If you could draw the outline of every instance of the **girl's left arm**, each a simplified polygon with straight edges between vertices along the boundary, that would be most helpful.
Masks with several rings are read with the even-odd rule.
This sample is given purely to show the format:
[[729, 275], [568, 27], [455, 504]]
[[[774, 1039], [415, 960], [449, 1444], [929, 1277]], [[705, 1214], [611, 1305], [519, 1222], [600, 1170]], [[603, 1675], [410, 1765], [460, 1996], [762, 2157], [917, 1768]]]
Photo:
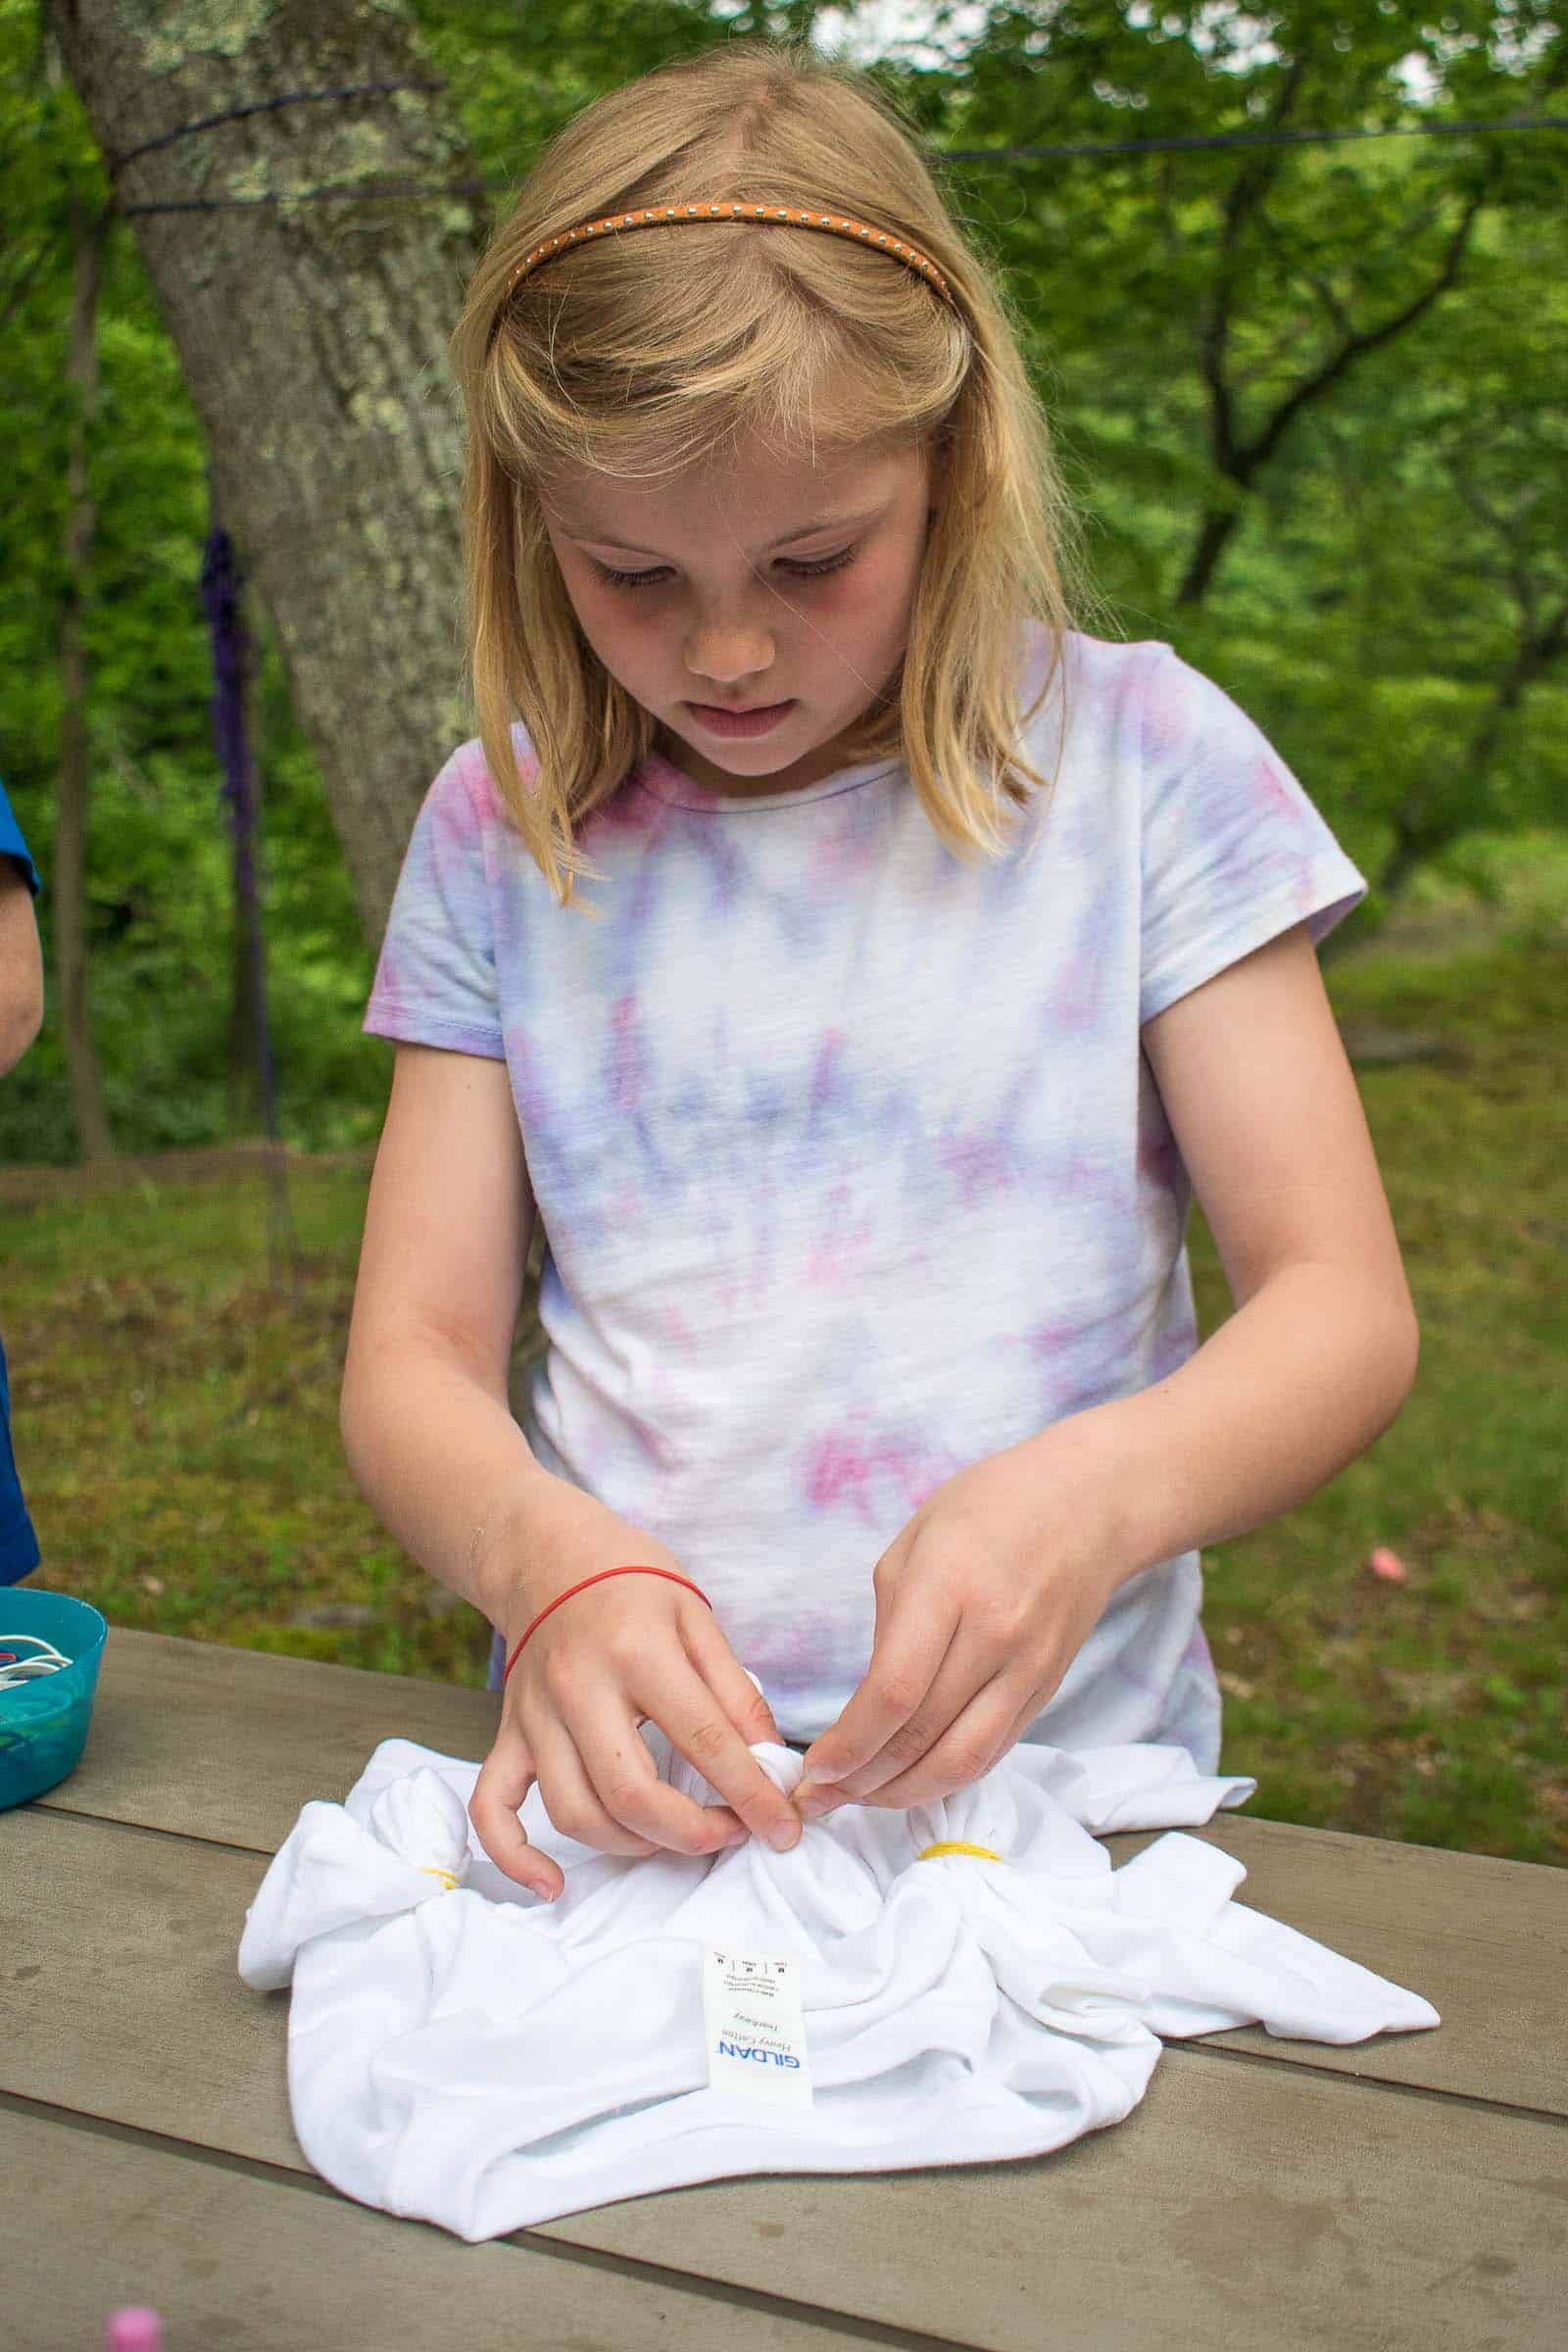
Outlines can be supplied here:
[[1362, 1104], [1304, 922], [1247, 956], [1148, 1022], [1143, 1041], [1168, 1118], [1204, 1212], [1237, 1309], [1177, 1372], [1135, 1396], [1097, 1409], [1100, 1435], [1137, 1477], [1122, 1496], [1126, 1576], [1157, 1560], [1238, 1535], [1297, 1505], [1371, 1446], [1395, 1421], [1413, 1388], [1420, 1348], [1417, 1319]]
[[836, 1784], [817, 1800], [796, 1793], [808, 1818], [845, 1800], [906, 1805], [951, 1792], [998, 1761], [1050, 1697], [1116, 1587], [1151, 1564], [1238, 1535], [1295, 1506], [1366, 1449], [1396, 1419], [1415, 1382], [1418, 1325], [1362, 1105], [1304, 921], [1234, 963], [1147, 1022], [1142, 1040], [1173, 1132], [1210, 1229], [1237, 1309], [1176, 1372], [1133, 1396], [1092, 1407], [962, 1471], [930, 1495], [877, 1566], [877, 1634], [865, 1681], [807, 1756], [808, 1771]]

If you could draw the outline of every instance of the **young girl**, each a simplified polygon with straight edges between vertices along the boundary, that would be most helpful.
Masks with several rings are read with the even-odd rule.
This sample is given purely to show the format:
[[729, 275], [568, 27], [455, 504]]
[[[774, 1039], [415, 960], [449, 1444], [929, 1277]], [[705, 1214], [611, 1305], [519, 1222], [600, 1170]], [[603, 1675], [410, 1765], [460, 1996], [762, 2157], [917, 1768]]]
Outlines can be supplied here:
[[[474, 275], [454, 342], [470, 424], [465, 515], [477, 734], [440, 767], [413, 831], [365, 1026], [400, 1046], [370, 1194], [343, 1392], [343, 1439], [356, 1481], [403, 1545], [491, 1620], [502, 1720], [470, 1811], [496, 1864], [547, 1897], [564, 1882], [516, 1818], [534, 1780], [556, 1827], [606, 1853], [709, 1852], [756, 1833], [784, 1848], [835, 1802], [907, 1807], [972, 1782], [1016, 1743], [1177, 1742], [1216, 1770], [1221, 1709], [1200, 1617], [1200, 1550], [1298, 1503], [1389, 1427], [1413, 1383], [1417, 1326], [1364, 1118], [1313, 952], [1367, 888], [1301, 788], [1243, 710], [1165, 644], [1092, 636], [1070, 618], [1075, 530], [1003, 296], [943, 203], [897, 111], [852, 68], [750, 40], [666, 68], [587, 107], [548, 148]], [[1197, 1188], [1238, 1309], [1200, 1348], [1183, 1232]], [[519, 1429], [507, 1374], [536, 1211], [545, 1224], [539, 1361]], [[661, 1782], [639, 1726], [653, 1721], [726, 1801], [703, 1808]], [[747, 1751], [777, 1738], [809, 1747], [798, 1812]]]

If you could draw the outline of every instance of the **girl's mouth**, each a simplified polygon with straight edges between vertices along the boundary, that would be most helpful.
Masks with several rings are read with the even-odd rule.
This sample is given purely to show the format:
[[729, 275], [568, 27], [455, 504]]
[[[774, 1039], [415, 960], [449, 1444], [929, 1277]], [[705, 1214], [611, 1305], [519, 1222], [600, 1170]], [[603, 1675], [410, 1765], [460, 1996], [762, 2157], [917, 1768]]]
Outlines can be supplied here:
[[688, 706], [703, 726], [717, 735], [730, 737], [759, 735], [767, 732], [783, 718], [794, 706], [792, 699], [743, 711], [730, 710], [694, 702]]

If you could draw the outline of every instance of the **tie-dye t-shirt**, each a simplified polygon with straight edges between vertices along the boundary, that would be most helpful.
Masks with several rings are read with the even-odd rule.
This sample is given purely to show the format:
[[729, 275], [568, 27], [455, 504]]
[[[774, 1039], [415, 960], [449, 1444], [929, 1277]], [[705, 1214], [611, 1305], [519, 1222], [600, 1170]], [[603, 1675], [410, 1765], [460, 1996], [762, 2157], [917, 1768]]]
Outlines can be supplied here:
[[[1265, 736], [1221, 689], [1160, 642], [1113, 643], [1071, 631], [1056, 679], [1026, 734], [1030, 764], [1052, 776], [1064, 690], [1067, 728], [1054, 791], [1031, 806], [1003, 857], [960, 859], [940, 838], [897, 760], [851, 766], [799, 791], [725, 796], [652, 754], [577, 833], [605, 881], [578, 884], [604, 920], [562, 907], [501, 808], [477, 738], [456, 750], [432, 782], [410, 840], [365, 1026], [374, 1034], [505, 1060], [547, 1246], [539, 1298], [546, 1350], [535, 1364], [522, 1431], [541, 1463], [661, 1540], [710, 1597], [732, 1651], [761, 1682], [784, 1739], [804, 1744], [834, 1722], [867, 1670], [874, 1627], [873, 1567], [901, 1529], [943, 1480], [1072, 1414], [1141, 1390], [1181, 1366], [1199, 1345], [1184, 1234], [1192, 1190], [1139, 1037], [1142, 1022], [1303, 918], [1318, 941], [1362, 899], [1368, 885]], [[1200, 1622], [1200, 1555], [1187, 1550], [1123, 1583], [1025, 1737], [1057, 1745], [1174, 1740], [1208, 1774], [1219, 1762], [1220, 1697]], [[1025, 710], [1050, 667], [1044, 628], [1028, 624]], [[520, 724], [513, 734], [525, 783], [535, 760]]]

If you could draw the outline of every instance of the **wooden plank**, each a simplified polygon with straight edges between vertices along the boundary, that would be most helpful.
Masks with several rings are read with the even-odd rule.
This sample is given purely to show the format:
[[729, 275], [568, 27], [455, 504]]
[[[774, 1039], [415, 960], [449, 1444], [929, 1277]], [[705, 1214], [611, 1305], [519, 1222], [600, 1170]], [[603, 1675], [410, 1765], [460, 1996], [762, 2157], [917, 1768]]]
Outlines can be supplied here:
[[[1240, 1897], [1430, 1999], [1445, 2021], [1439, 2030], [1346, 2046], [1279, 2039], [1252, 2028], [1205, 2039], [1286, 2062], [1568, 2115], [1568, 2038], [1559, 1987], [1568, 1977], [1568, 1872], [1226, 1815], [1196, 1834], [1241, 1858], [1250, 1873]], [[449, 1754], [483, 1757], [500, 1715], [496, 1693], [116, 1629], [107, 1647], [89, 1744], [75, 1772], [37, 1802], [40, 1807], [171, 1830], [267, 1853], [275, 1852], [309, 1797], [342, 1798], [381, 1738], [404, 1736]], [[1127, 1834], [1104, 1841], [1118, 1863], [1151, 1839]]]
[[449, 2352], [455, 2340], [486, 2346], [520, 2344], [541, 2352], [811, 2352], [893, 2340], [886, 2331], [827, 2327], [739, 2297], [552, 2251], [535, 2239], [498, 2240], [472, 2247], [433, 2227], [409, 2224], [342, 2197], [313, 2178], [277, 2177], [170, 2148], [101, 2125], [82, 2126], [25, 2109], [0, 2107], [0, 2335], [10, 2352], [53, 2352], [101, 2344], [106, 2313], [131, 2303], [158, 2309], [171, 2347], [222, 2345], [226, 2352], [280, 2352], [283, 2347], [331, 2347], [331, 2352]]
[[450, 1754], [481, 1758], [491, 1745], [499, 1719], [499, 1695], [466, 1687], [370, 1672], [265, 1652], [113, 1628], [106, 1643], [87, 1741], [76, 1770], [33, 1802], [44, 1807], [171, 1831], [270, 1853], [281, 1843], [308, 1798], [344, 1796], [380, 1740], [401, 1736]]
[[[1448, 2091], [1568, 2117], [1568, 1871], [1230, 1815], [1192, 1833], [1243, 1861], [1249, 1873], [1235, 1899], [1297, 1928], [1433, 2002], [1444, 2022], [1437, 2030], [1347, 2045], [1286, 2040], [1253, 2027], [1203, 2036], [1204, 2047], [1237, 2049], [1363, 2078]], [[1158, 1834], [1115, 1835], [1103, 1840], [1118, 1866]]]
[[[1568, 2128], [1551, 2119], [1177, 2045], [1166, 2052], [1144, 2102], [1125, 2123], [1037, 2160], [873, 2175], [759, 2177], [675, 2190], [564, 2218], [524, 2234], [660, 2265], [685, 2283], [714, 2280], [880, 2325], [1005, 2352], [1087, 2345], [1110, 2352], [1382, 2352], [1404, 2342], [1425, 2352], [1556, 2344], [1568, 2278]], [[234, 1970], [238, 1934], [265, 1862], [221, 1847], [24, 1806], [0, 1820], [0, 1850], [9, 1882], [28, 1890], [4, 1965], [13, 2022], [0, 2038], [0, 2089], [231, 2155], [305, 2173], [288, 2115], [285, 2070], [286, 1994], [255, 1995]]]

